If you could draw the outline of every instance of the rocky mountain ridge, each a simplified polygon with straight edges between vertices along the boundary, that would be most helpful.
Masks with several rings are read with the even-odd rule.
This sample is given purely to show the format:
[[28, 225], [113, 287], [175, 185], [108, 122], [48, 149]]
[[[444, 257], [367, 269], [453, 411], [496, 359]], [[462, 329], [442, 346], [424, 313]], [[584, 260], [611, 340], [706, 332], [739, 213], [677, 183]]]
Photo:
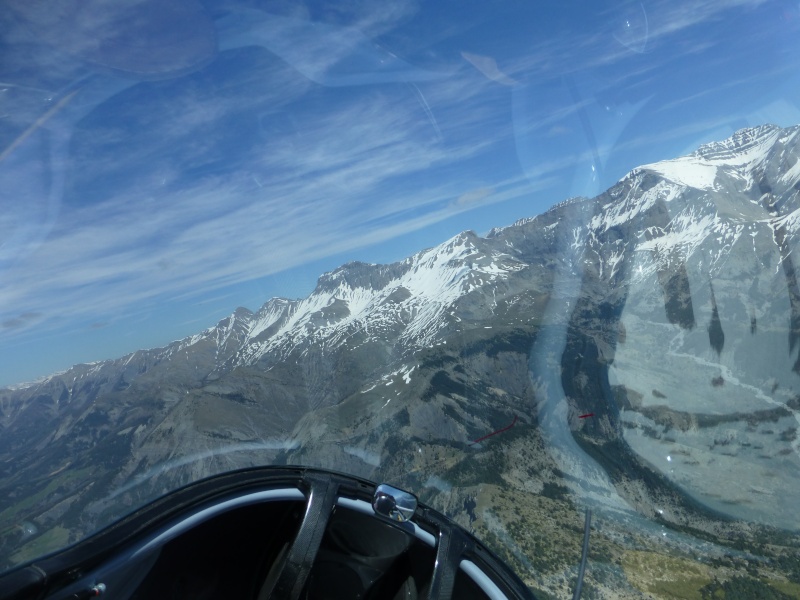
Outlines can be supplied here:
[[[162, 348], [139, 351], [117, 360], [74, 366], [78, 378], [87, 377], [113, 365], [117, 370], [135, 364], [140, 373], [190, 348], [200, 351], [210, 344], [214, 347], [214, 367], [218, 372], [253, 364], [270, 352], [282, 356], [305, 343], [337, 345], [353, 330], [371, 330], [376, 338], [384, 332], [400, 333], [400, 339], [411, 348], [428, 347], [447, 322], [447, 308], [464, 296], [528, 267], [529, 253], [513, 244], [518, 229], [534, 224], [541, 227], [544, 240], [558, 224], [558, 213], [573, 203], [587, 204], [588, 199], [574, 198], [557, 205], [543, 215], [519, 220], [510, 227], [494, 229], [484, 239], [467, 231], [445, 242], [392, 265], [349, 263], [320, 277], [316, 289], [305, 299], [272, 298], [254, 313], [241, 306], [215, 326]], [[690, 156], [636, 168], [595, 202], [600, 203], [587, 224], [574, 223], [572, 250], [598, 245], [598, 237], [623, 224], [639, 225], [645, 240], [636, 239], [635, 251], [649, 253], [656, 259], [632, 276], [646, 277], [667, 257], [691, 255], [701, 242], [715, 233], [722, 238], [722, 248], [729, 247], [745, 232], [786, 226], [790, 236], [794, 236], [798, 217], [784, 198], [800, 187], [800, 161], [796, 159], [797, 130], [765, 126], [740, 131], [727, 140], [704, 145]], [[622, 257], [618, 250], [601, 257], [598, 266], [613, 275]], [[681, 194], [694, 194], [705, 191], [675, 212], [662, 209]], [[737, 194], [723, 202], [713, 196], [735, 185]], [[662, 225], [643, 222], [654, 217], [650, 213], [670, 215]], [[534, 244], [535, 252], [548, 249]], [[723, 258], [721, 254], [711, 258], [715, 262]]]
[[[800, 528], [790, 508], [800, 480], [798, 457], [800, 298], [792, 256], [800, 226], [800, 127], [761, 126], [702, 147], [688, 157], [637, 167], [597, 199], [576, 198], [482, 237], [469, 231], [390, 266], [352, 262], [320, 277], [316, 288], [305, 300], [271, 299], [255, 312], [240, 308], [215, 326], [163, 348], [139, 351], [117, 360], [79, 366], [30, 385], [0, 391], [0, 489], [9, 500], [0, 509], [7, 527], [24, 520], [74, 540], [166, 489], [210, 474], [253, 464], [305, 464], [333, 468], [417, 490], [456, 519], [465, 519], [464, 498], [476, 499], [481, 532], [508, 536], [499, 490], [555, 495], [559, 501], [630, 511], [677, 529], [720, 539], [740, 534], [729, 522], [730, 514], [770, 526]], [[753, 491], [721, 478], [720, 463], [729, 471], [746, 466]], [[474, 441], [511, 424], [515, 427], [485, 443]]]

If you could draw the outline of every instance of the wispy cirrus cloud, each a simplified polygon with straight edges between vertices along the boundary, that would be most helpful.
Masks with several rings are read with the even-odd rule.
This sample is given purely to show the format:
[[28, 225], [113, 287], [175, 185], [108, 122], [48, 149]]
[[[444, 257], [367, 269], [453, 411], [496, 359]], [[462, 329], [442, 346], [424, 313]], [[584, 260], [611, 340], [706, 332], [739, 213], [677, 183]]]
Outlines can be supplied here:
[[[275, 78], [276, 86], [260, 84], [246, 95], [241, 83], [233, 81], [216, 94], [182, 93], [162, 84], [154, 107], [141, 103], [142, 91], [133, 89], [120, 94], [120, 108], [81, 122], [73, 148], [71, 197], [65, 201], [59, 222], [44, 243], [4, 276], [11, 284], [0, 289], [0, 315], [16, 325], [15, 307], [26, 306], [26, 314], [40, 314], [36, 330], [72, 319], [98, 321], [159, 299], [197, 296], [411, 232], [487, 203], [503, 201], [531, 191], [525, 178], [498, 177], [490, 168], [463, 178], [451, 176], [456, 165], [483, 163], [482, 157], [511, 132], [498, 118], [492, 84], [467, 68], [444, 80], [429, 82], [422, 92], [442, 125], [444, 137], [437, 136], [417, 94], [404, 84], [353, 89], [344, 94], [312, 85], [283, 65], [269, 62], [263, 76]], [[223, 130], [241, 116], [257, 115], [265, 130], [257, 135]], [[227, 157], [218, 140], [238, 137], [250, 140], [250, 147]], [[458, 200], [490, 179], [493, 189], [467, 202]], [[147, 126], [147, 132], [132, 130], [130, 124]], [[243, 81], [253, 81], [253, 73], [243, 73]], [[84, 201], [84, 189], [94, 200]]]
[[[510, 77], [531, 81], [590, 73], [595, 70], [603, 69], [604, 85], [610, 87], [657, 72], [680, 56], [691, 56], [712, 48], [725, 47], [731, 45], [724, 28], [714, 28], [736, 11], [753, 11], [768, 4], [770, 0], [704, 0], [697, 2], [686, 0], [654, 0], [647, 2], [615, 2], [597, 12], [587, 25], [577, 19], [573, 30], [556, 31], [542, 39], [532, 39], [528, 48], [505, 66], [505, 70]], [[776, 32], [768, 27], [759, 28], [753, 27], [745, 34], [753, 42], [770, 40]], [[625, 67], [615, 72], [614, 67]]]

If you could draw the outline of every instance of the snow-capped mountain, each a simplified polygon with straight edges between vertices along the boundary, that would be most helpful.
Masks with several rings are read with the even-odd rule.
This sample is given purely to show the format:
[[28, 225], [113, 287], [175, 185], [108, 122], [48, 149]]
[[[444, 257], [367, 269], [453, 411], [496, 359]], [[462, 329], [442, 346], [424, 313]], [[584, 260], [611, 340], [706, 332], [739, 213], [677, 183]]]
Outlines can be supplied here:
[[470, 231], [459, 235], [439, 246], [419, 253], [399, 263], [387, 266], [351, 263], [321, 277], [315, 290], [308, 298], [300, 301], [272, 299], [254, 315], [249, 324], [249, 331], [233, 362], [237, 366], [254, 364], [264, 357], [282, 359], [296, 348], [311, 345], [321, 349], [339, 346], [355, 336], [363, 343], [395, 338], [403, 350], [411, 351], [429, 346], [436, 341], [439, 333], [453, 322], [452, 308], [458, 300], [508, 277], [512, 273], [522, 270], [526, 265], [506, 252], [495, 249]]
[[[557, 205], [546, 214], [520, 220], [509, 227], [492, 230], [484, 240], [472, 232], [465, 232], [435, 247], [388, 266], [352, 262], [321, 276], [313, 293], [303, 300], [272, 298], [255, 313], [240, 307], [214, 327], [160, 349], [141, 351], [118, 360], [78, 366], [69, 372], [74, 377], [85, 378], [112, 368], [128, 378], [176, 357], [214, 354], [202, 364], [207, 372], [219, 374], [234, 368], [283, 359], [295, 350], [309, 347], [334, 348], [356, 337], [363, 343], [393, 338], [404, 352], [434, 345], [439, 335], [460, 318], [456, 310], [470, 296], [484, 293], [515, 275], [555, 259], [550, 254], [556, 237], [569, 238], [570, 260], [587, 251], [596, 255], [598, 276], [613, 278], [627, 259], [636, 256], [636, 269], [628, 274], [634, 282], [642, 281], [671, 260], [692, 257], [709, 238], [717, 241], [715, 251], [706, 258], [711, 273], [740, 237], [775, 237], [780, 230], [790, 243], [797, 231], [800, 210], [794, 202], [800, 183], [797, 128], [783, 129], [767, 125], [740, 131], [727, 140], [706, 144], [690, 155], [636, 168], [607, 192], [593, 200], [575, 198]], [[580, 216], [564, 217], [569, 206], [581, 205]], [[619, 239], [606, 248], [609, 230]]]
[[651, 171], [659, 174], [668, 180], [683, 186], [706, 190], [721, 190], [723, 183], [717, 179], [732, 178], [746, 184], [757, 183], [764, 175], [765, 164], [769, 162], [785, 173], [780, 177], [787, 181], [792, 178], [791, 165], [784, 164], [782, 156], [776, 157], [776, 153], [783, 154], [786, 144], [791, 144], [791, 135], [787, 136], [781, 129], [773, 126], [766, 125], [759, 127], [741, 130], [726, 140], [703, 145], [691, 155], [650, 165], [646, 165], [635, 171]]
[[[562, 345], [543, 363], [565, 393], [564, 428], [600, 464], [623, 499], [644, 513], [671, 506], [670, 522], [699, 527], [695, 500], [720, 510], [712, 495], [722, 489], [742, 503], [739, 514], [772, 522], [797, 495], [800, 476], [784, 477], [754, 510], [745, 491], [718, 480], [715, 469], [747, 464], [753, 474], [770, 472], [777, 459], [788, 472], [798, 475], [800, 296], [792, 255], [800, 226], [800, 126], [784, 129], [769, 125], [741, 131], [721, 142], [704, 145], [689, 156], [638, 167], [597, 198], [571, 198], [543, 214], [479, 236], [469, 231], [390, 266], [352, 262], [321, 276], [313, 293], [301, 300], [273, 298], [255, 312], [240, 308], [212, 328], [164, 347], [71, 369], [33, 384], [0, 391], [0, 489], [27, 499], [47, 487], [50, 475], [64, 473], [57, 496], [37, 495], [36, 517], [43, 527], [70, 512], [75, 531], [88, 531], [123, 510], [102, 498], [117, 493], [135, 504], [165, 486], [255, 462], [290, 462], [327, 466], [424, 488], [436, 480], [464, 478], [463, 454], [472, 441], [513, 421], [541, 443], [547, 412], [533, 354], [542, 331], [563, 331]], [[660, 456], [678, 453], [686, 467], [676, 473], [653, 473]], [[546, 485], [555, 476], [542, 467], [525, 475], [526, 486]], [[504, 465], [492, 475], [517, 480], [521, 466]], [[131, 489], [132, 482], [158, 477], [169, 482]], [[570, 466], [549, 464], [552, 471], [570, 474]], [[189, 454], [200, 447], [208, 452], [196, 461]], [[10, 500], [7, 516], [19, 513]], [[411, 456], [410, 439], [419, 453]]]

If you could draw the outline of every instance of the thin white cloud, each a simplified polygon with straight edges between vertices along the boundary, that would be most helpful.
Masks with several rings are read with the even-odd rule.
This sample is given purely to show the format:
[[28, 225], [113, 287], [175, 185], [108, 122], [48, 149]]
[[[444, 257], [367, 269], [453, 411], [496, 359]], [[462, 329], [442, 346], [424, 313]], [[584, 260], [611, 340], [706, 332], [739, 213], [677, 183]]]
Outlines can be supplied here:
[[502, 85], [513, 86], [518, 83], [500, 70], [494, 58], [462, 51], [461, 56], [476, 68], [476, 69], [488, 79], [496, 82]]
[[[432, 224], [472, 207], [456, 202], [446, 203], [453, 195], [429, 196], [430, 205], [437, 208], [403, 220], [388, 219], [381, 227], [365, 227], [363, 220], [370, 215], [328, 215], [328, 222], [319, 218], [310, 223], [299, 220], [280, 221], [277, 228], [265, 228], [246, 207], [213, 221], [201, 221], [181, 233], [158, 252], [145, 245], [136, 248], [131, 242], [137, 238], [136, 226], [116, 228], [109, 222], [120, 223], [121, 218], [54, 239], [43, 248], [36, 267], [15, 278], [16, 285], [0, 294], [3, 305], [36, 307], [42, 315], [58, 314], [59, 318], [82, 318], [116, 312], [162, 296], [231, 285], [285, 270], [313, 260], [389, 239]], [[530, 194], [530, 187], [525, 180], [509, 182], [501, 192], [485, 198], [484, 202], [497, 202]], [[11, 318], [16, 326], [25, 325]]]
[[480, 187], [467, 191], [456, 199], [455, 204], [458, 206], [471, 206], [482, 202], [488, 197], [490, 197], [494, 190], [492, 188], [484, 187]]
[[[429, 225], [479, 205], [517, 197], [532, 190], [524, 178], [498, 183], [482, 202], [458, 202], [459, 198], [482, 183], [446, 176], [455, 164], [477, 160], [512, 131], [498, 116], [493, 102], [482, 95], [493, 86], [478, 74], [464, 68], [457, 77], [425, 85], [424, 92], [443, 125], [444, 138], [432, 135], [430, 122], [413, 91], [399, 83], [391, 89], [355, 89], [343, 100], [329, 94], [323, 110], [293, 111], [300, 126], [281, 130], [248, 153], [237, 156], [238, 164], [187, 183], [178, 163], [159, 163], [130, 189], [110, 189], [101, 202], [82, 206], [65, 206], [58, 224], [44, 244], [16, 268], [3, 274], [11, 284], [0, 288], [0, 316], [21, 331], [43, 319], [56, 326], [69, 319], [100, 318], [129, 311], [162, 298], [181, 297], [259, 278], [315, 260], [389, 239]], [[262, 94], [253, 98], [230, 89], [230, 93], [205, 98], [180, 95], [180, 106], [168, 104], [158, 116], [137, 113], [124, 116], [147, 120], [159, 133], [157, 146], [128, 146], [121, 155], [92, 153], [89, 124], [82, 127], [84, 153], [73, 157], [73, 168], [84, 174], [83, 185], [88, 187], [98, 173], [124, 173], [130, 164], [149, 164], [169, 146], [180, 144], [183, 161], [200, 161], [219, 152], [211, 139], [197, 135], [210, 123], [223, 122], [232, 115], [255, 110], [276, 110]], [[122, 147], [128, 132], [124, 126], [95, 127], [100, 147]], [[287, 76], [280, 80], [299, 103], [309, 89], [306, 83], [296, 84]], [[42, 314], [39, 320], [21, 318], [17, 307], [25, 306], [24, 314]], [[186, 182], [177, 192], [173, 182]]]
[[[655, 73], [678, 55], [689, 56], [726, 42], [709, 32], [696, 29], [720, 22], [733, 10], [756, 9], [769, 0], [654, 0], [643, 4], [646, 12], [646, 25], [633, 23], [642, 39], [632, 44], [621, 43], [619, 33], [627, 23], [628, 16], [624, 11], [625, 7], [639, 3], [615, 3], [594, 21], [598, 24], [594, 29], [583, 31], [564, 31], [561, 35], [556, 31], [544, 40], [533, 40], [526, 52], [505, 66], [504, 71], [511, 78], [532, 82], [545, 81], [549, 78], [570, 76], [624, 64], [624, 71], [614, 74], [604, 70], [604, 76], [608, 78], [604, 83], [610, 88], [649, 73]], [[647, 60], [636, 65], [630, 59], [640, 53], [631, 47], [641, 48]], [[767, 39], [771, 34], [768, 29], [762, 31], [751, 31], [751, 35]]]

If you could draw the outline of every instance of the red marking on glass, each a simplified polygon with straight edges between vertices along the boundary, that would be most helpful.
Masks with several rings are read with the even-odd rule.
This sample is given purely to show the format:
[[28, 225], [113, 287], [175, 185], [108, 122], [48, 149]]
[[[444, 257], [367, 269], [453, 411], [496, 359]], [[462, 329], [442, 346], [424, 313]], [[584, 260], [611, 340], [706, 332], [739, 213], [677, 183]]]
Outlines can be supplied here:
[[511, 424], [505, 427], [492, 432], [475, 440], [471, 442], [471, 445], [478, 443], [488, 438], [511, 429], [515, 424], [517, 420], [517, 416], [515, 415]]

